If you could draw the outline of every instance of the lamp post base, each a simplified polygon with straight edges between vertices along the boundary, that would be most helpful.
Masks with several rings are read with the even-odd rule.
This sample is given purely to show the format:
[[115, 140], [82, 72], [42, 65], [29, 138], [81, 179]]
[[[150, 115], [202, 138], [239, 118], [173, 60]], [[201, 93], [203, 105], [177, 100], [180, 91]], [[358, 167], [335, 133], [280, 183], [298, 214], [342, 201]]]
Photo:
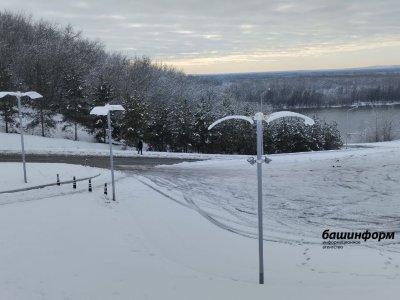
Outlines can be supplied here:
[[265, 274], [261, 273], [259, 275], [259, 284], [264, 284], [264, 275]]

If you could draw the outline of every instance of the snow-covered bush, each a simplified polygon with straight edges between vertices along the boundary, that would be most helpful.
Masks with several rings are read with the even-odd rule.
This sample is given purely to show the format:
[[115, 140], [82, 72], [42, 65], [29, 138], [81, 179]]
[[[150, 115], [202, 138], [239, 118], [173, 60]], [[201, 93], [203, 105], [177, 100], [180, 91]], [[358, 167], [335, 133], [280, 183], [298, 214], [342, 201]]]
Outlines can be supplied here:
[[339, 149], [343, 144], [339, 131], [336, 123], [328, 123], [317, 120], [313, 126], [306, 125], [301, 121], [292, 119], [290, 120], [283, 120], [267, 126], [264, 138], [264, 148], [266, 153], [281, 153], [296, 152], [313, 151]]

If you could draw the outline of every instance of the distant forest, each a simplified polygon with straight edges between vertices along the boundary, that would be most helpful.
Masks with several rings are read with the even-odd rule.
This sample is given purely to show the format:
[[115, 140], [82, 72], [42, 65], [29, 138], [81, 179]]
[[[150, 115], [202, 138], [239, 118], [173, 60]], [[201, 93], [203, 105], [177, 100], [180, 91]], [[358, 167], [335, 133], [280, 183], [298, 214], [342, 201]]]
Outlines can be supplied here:
[[[250, 153], [248, 144], [253, 140], [253, 134], [246, 135], [244, 130], [249, 130], [246, 126], [234, 121], [228, 126], [222, 126], [211, 132], [206, 128], [215, 120], [224, 116], [234, 114], [252, 115], [257, 111], [260, 99], [263, 98], [265, 112], [283, 108], [349, 105], [359, 102], [375, 102], [400, 101], [400, 70], [383, 72], [375, 70], [351, 73], [296, 73], [279, 76], [268, 74], [233, 76], [202, 76], [188, 75], [170, 66], [155, 62], [147, 57], [129, 57], [120, 53], [109, 53], [99, 41], [88, 40], [70, 26], [63, 27], [44, 21], [35, 21], [29, 16], [0, 11], [0, 90], [22, 91], [35, 90], [45, 97], [40, 100], [23, 99], [24, 106], [30, 108], [26, 111], [29, 127], [39, 128], [43, 136], [49, 135], [57, 120], [56, 115], [61, 114], [64, 122], [75, 129], [75, 140], [79, 139], [77, 125], [85, 126], [99, 141], [106, 142], [105, 118], [89, 116], [92, 107], [109, 103], [123, 104], [127, 112], [116, 114], [113, 118], [114, 125], [113, 138], [133, 147], [140, 140], [144, 140], [153, 150], [190, 151], [228, 153]], [[11, 98], [0, 99], [0, 119], [5, 125], [6, 132], [17, 132], [15, 100]]]
[[[221, 84], [224, 84], [237, 91], [234, 94], [239, 101], [250, 102], [259, 102], [262, 95], [264, 102], [270, 104], [274, 108], [320, 107], [335, 106], [348, 106], [362, 102], [365, 103], [371, 103], [400, 102], [400, 65], [386, 68], [373, 68], [341, 70], [325, 71], [295, 71], [216, 75], [205, 75], [200, 77], [216, 80]], [[267, 95], [264, 92], [270, 90]]]

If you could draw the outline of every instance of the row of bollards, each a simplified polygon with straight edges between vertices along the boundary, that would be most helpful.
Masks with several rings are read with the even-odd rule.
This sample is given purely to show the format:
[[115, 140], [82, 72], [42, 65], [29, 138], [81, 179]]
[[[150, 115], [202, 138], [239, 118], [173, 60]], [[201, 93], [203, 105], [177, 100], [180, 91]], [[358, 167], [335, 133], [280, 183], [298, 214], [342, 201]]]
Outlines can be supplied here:
[[[88, 190], [90, 192], [94, 191], [93, 190], [92, 186], [91, 179], [89, 179]], [[73, 178], [73, 189], [77, 189], [76, 178], [74, 175]], [[104, 185], [104, 195], [108, 196], [107, 184], [106, 182]], [[59, 174], [57, 174], [57, 182], [56, 180], [57, 186], [59, 186], [61, 185]]]

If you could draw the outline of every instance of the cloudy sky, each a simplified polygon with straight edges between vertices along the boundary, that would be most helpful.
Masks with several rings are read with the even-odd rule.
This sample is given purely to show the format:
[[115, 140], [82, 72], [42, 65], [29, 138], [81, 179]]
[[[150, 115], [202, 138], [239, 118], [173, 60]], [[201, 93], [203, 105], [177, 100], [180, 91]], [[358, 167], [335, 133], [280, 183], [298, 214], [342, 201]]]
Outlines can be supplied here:
[[400, 64], [400, 2], [396, 0], [231, 0], [115, 0], [111, 1], [99, 0], [94, 1], [56, 0], [0, 0], [0, 8], [32, 15], [34, 19], [43, 19], [63, 25], [70, 24], [75, 28], [83, 31], [83, 36], [101, 40], [108, 50], [119, 51], [129, 55], [148, 56], [155, 60], [174, 65], [188, 73], [221, 73], [311, 69], [331, 69]]

